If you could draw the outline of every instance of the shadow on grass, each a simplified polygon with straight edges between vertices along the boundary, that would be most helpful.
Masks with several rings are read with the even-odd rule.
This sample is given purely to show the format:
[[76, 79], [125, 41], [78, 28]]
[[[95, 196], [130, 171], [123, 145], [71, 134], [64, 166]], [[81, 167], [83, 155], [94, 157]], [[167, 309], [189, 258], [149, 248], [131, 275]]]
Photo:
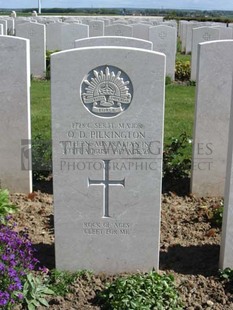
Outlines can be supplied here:
[[200, 274], [206, 276], [216, 275], [218, 272], [219, 253], [220, 247], [217, 245], [204, 244], [206, 245], [184, 247], [180, 245], [175, 245], [169, 247], [167, 252], [160, 252], [160, 270], [172, 270], [178, 273], [194, 275]]

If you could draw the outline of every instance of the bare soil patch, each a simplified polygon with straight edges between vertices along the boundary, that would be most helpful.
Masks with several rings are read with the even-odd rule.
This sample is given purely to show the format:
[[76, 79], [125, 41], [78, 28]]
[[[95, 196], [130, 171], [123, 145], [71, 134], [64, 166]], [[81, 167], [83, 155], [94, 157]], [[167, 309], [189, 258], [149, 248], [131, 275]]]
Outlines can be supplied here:
[[[173, 274], [179, 291], [182, 297], [185, 306], [184, 309], [192, 310], [205, 309], [228, 310], [233, 309], [233, 287], [225, 282], [220, 281], [218, 275], [218, 268], [220, 236], [220, 229], [211, 226], [206, 216], [206, 208], [217, 206], [220, 202], [220, 198], [211, 198], [179, 197], [172, 193], [163, 195], [162, 205], [161, 226], [161, 235], [160, 272]], [[26, 226], [29, 235], [37, 251], [37, 256], [42, 265], [50, 269], [55, 268], [54, 243], [53, 210], [53, 195], [42, 193], [38, 191], [29, 195], [17, 194], [11, 195], [11, 201], [19, 207], [20, 211], [14, 215], [13, 219], [17, 224], [17, 230], [23, 230]], [[49, 302], [51, 310], [60, 309], [79, 309], [83, 310], [88, 309], [101, 309], [96, 299], [96, 293], [104, 288], [105, 283], [111, 281], [117, 276], [108, 276], [100, 273], [99, 275], [83, 276], [75, 282], [72, 288], [72, 293], [68, 294], [64, 297], [52, 297]]]

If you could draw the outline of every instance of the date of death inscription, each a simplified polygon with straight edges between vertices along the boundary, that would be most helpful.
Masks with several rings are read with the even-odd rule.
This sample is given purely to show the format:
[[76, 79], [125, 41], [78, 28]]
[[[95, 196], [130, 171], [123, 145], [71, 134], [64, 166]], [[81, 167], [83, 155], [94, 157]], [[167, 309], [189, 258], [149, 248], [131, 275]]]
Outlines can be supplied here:
[[84, 222], [83, 225], [83, 233], [86, 235], [129, 235], [130, 233], [131, 227], [130, 223], [108, 222]]

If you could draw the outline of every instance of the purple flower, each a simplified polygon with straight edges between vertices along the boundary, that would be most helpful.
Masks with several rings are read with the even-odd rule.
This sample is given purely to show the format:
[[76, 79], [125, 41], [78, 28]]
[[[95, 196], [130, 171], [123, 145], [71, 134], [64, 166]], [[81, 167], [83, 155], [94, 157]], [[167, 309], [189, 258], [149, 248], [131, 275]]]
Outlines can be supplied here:
[[7, 292], [0, 291], [0, 306], [4, 306], [7, 305], [8, 302], [10, 297], [9, 293]]
[[0, 272], [5, 270], [5, 265], [4, 264], [0, 262]]
[[27, 234], [25, 232], [21, 233], [14, 231], [15, 223], [12, 227], [0, 224], [0, 307], [5, 306], [10, 308], [11, 305], [23, 299], [24, 297], [22, 293], [24, 280], [26, 275], [29, 271], [34, 270], [38, 262], [38, 260], [34, 258], [34, 250], [30, 241]]
[[21, 293], [19, 293], [18, 296], [19, 300], [23, 300], [24, 299], [24, 295]]

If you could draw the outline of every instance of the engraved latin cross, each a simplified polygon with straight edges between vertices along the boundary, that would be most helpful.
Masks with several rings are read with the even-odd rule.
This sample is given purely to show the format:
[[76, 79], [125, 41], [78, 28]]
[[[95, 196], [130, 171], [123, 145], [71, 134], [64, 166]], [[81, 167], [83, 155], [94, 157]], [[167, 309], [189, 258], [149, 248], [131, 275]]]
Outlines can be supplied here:
[[88, 178], [88, 186], [95, 185], [99, 185], [103, 186], [103, 218], [108, 218], [110, 217], [109, 212], [109, 186], [121, 186], [125, 187], [125, 179], [121, 180], [110, 180], [109, 177], [109, 166], [110, 160], [103, 160], [104, 166], [104, 175], [103, 180], [90, 180], [92, 179]]
[[167, 33], [163, 31], [159, 33], [159, 37], [162, 39], [165, 39], [163, 38], [167, 37]]
[[209, 41], [211, 39], [211, 35], [208, 33], [204, 33], [203, 38], [204, 40]]

